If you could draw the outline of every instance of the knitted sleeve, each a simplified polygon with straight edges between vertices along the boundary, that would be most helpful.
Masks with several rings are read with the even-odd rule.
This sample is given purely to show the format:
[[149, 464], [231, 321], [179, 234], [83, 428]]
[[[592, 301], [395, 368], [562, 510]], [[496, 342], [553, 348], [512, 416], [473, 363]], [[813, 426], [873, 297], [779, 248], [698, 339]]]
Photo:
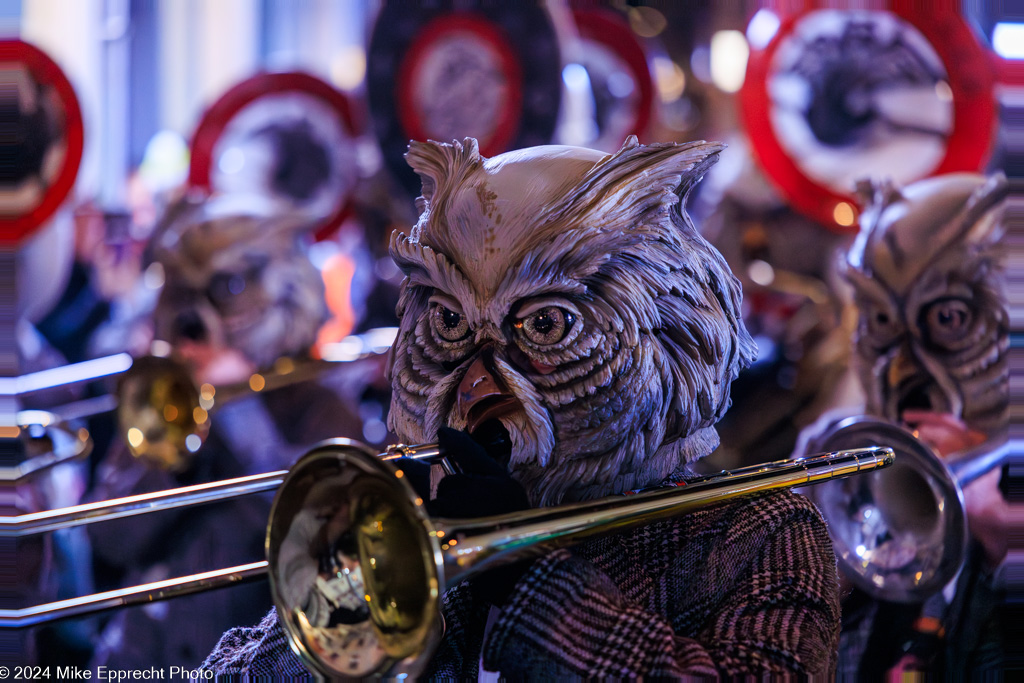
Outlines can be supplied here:
[[[763, 674], [770, 671], [828, 675], [833, 669], [839, 629], [838, 590], [834, 557], [822, 520], [810, 502], [789, 493], [784, 499], [767, 498], [743, 509], [744, 513], [728, 519], [728, 527], [698, 526], [679, 543], [711, 544], [700, 556], [704, 565], [692, 571], [683, 551], [676, 552], [671, 538], [658, 545], [673, 548], [672, 557], [651, 559], [651, 563], [665, 565], [647, 590], [647, 605], [628, 598], [630, 580], [642, 583], [652, 575], [609, 567], [614, 579], [591, 560], [561, 549], [538, 561], [518, 583], [484, 646], [484, 667], [512, 677], [569, 675], [595, 677]], [[669, 595], [682, 590], [701, 597], [676, 613]], [[684, 585], [697, 578], [700, 585]]]

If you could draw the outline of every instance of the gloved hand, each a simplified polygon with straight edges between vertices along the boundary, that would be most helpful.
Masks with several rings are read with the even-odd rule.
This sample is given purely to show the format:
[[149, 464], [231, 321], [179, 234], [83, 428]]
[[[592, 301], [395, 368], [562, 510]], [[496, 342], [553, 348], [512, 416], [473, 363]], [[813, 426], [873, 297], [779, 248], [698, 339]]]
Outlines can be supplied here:
[[423, 462], [405, 458], [395, 461], [396, 466], [404, 470], [416, 492], [425, 500], [428, 513], [432, 516], [459, 519], [482, 517], [524, 510], [530, 507], [529, 500], [523, 487], [511, 477], [505, 466], [492, 457], [470, 434], [443, 426], [438, 433], [438, 442], [442, 451], [455, 466], [458, 473], [446, 476], [439, 482], [436, 498], [430, 500], [430, 466]]
[[[440, 481], [435, 499], [429, 500], [429, 466], [425, 463], [404, 459], [395, 462], [404, 470], [417, 493], [425, 500], [428, 513], [432, 516], [460, 519], [481, 517], [508, 513], [528, 509], [530, 505], [527, 494], [520, 484], [511, 477], [505, 466], [492, 457], [482, 445], [476, 442], [470, 434], [444, 427], [439, 430], [438, 441], [442, 451], [456, 467], [458, 473], [446, 476]], [[506, 601], [517, 581], [533, 561], [525, 560], [489, 571], [471, 580], [471, 588], [477, 597], [491, 604], [500, 605]]]

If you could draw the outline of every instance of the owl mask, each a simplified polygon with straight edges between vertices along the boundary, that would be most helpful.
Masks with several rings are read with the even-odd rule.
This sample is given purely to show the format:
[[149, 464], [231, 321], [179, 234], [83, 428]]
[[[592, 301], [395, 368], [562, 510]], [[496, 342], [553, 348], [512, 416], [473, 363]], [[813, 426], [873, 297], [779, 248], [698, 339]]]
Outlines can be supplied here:
[[258, 368], [268, 368], [278, 357], [302, 355], [311, 347], [326, 313], [321, 275], [306, 256], [301, 240], [311, 227], [308, 219], [258, 206], [255, 201], [244, 202], [228, 198], [193, 202], [184, 200], [171, 208], [150, 244], [151, 257], [162, 265], [166, 279], [154, 312], [155, 336], [176, 346], [183, 342], [197, 342], [217, 348], [234, 348]]
[[859, 311], [859, 326], [855, 340], [856, 359], [870, 412], [898, 422], [908, 408], [953, 415], [972, 429], [989, 434], [1006, 421], [1008, 405], [1008, 321], [1002, 282], [999, 245], [1001, 208], [1009, 189], [1005, 177], [962, 173], [935, 177], [898, 189], [890, 183], [861, 183], [860, 190], [867, 200], [860, 233], [848, 256], [846, 275], [853, 286]]
[[388, 365], [393, 388], [389, 427], [409, 442], [433, 441], [442, 425], [473, 431], [501, 428], [511, 441], [510, 468], [537, 506], [596, 497], [660, 481], [718, 446], [714, 424], [729, 406], [729, 384], [753, 359], [753, 344], [740, 318], [740, 286], [721, 257], [695, 230], [680, 201], [716, 159], [723, 146], [701, 142], [641, 146], [632, 136], [615, 155], [567, 146], [541, 146], [483, 159], [473, 138], [450, 144], [412, 142], [406, 160], [422, 179], [421, 216], [409, 235], [394, 233], [390, 252], [405, 275], [398, 306], [400, 330]]

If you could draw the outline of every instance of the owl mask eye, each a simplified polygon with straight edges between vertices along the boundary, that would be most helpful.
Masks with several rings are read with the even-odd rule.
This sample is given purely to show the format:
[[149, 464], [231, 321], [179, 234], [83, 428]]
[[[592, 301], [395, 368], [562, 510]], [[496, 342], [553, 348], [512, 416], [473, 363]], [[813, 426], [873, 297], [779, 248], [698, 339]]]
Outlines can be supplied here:
[[469, 336], [470, 332], [468, 321], [464, 314], [453, 310], [441, 303], [435, 303], [431, 316], [433, 329], [441, 339], [450, 342], [456, 342], [464, 339]]
[[575, 336], [578, 318], [576, 313], [565, 308], [552, 305], [547, 305], [533, 309], [520, 317], [515, 323], [515, 327], [525, 340], [531, 344], [539, 347], [550, 346], [566, 340], [570, 335]]
[[248, 282], [246, 275], [238, 273], [218, 272], [211, 278], [210, 283], [207, 289], [207, 295], [215, 305], [222, 307], [226, 305], [231, 301], [233, 297], [240, 295], [246, 289]]
[[575, 317], [572, 313], [556, 307], [546, 307], [535, 312], [518, 321], [516, 326], [529, 341], [535, 344], [544, 346], [554, 344], [564, 339], [575, 323]]
[[897, 339], [901, 332], [900, 322], [895, 313], [888, 308], [873, 302], [862, 304], [862, 325], [866, 325], [866, 335], [873, 347], [881, 351], [891, 346]]
[[963, 340], [971, 331], [974, 318], [973, 312], [969, 302], [961, 299], [949, 298], [935, 301], [926, 308], [923, 314], [923, 327], [927, 334], [930, 341], [940, 346], [951, 346]]
[[228, 268], [220, 269], [213, 272], [208, 281], [205, 292], [208, 299], [217, 307], [223, 310], [235, 306], [243, 306], [247, 305], [242, 299], [249, 299], [259, 286], [265, 270], [271, 264], [269, 255], [261, 253], [245, 253], [238, 261]]

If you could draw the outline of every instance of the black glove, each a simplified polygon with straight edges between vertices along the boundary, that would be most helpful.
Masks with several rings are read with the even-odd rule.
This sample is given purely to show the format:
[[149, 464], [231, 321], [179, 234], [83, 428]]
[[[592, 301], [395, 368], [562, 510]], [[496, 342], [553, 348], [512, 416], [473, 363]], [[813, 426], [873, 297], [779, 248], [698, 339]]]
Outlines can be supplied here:
[[436, 498], [428, 503], [428, 511], [435, 516], [454, 518], [474, 518], [502, 514], [530, 508], [529, 499], [521, 485], [511, 477], [505, 466], [497, 461], [468, 433], [445, 427], [438, 431], [438, 442], [442, 451], [456, 467], [457, 474], [445, 476], [439, 484]]
[[[439, 482], [436, 499], [429, 500], [429, 466], [424, 463], [403, 459], [398, 461], [417, 493], [425, 500], [428, 513], [432, 516], [459, 519], [483, 517], [529, 509], [530, 505], [527, 494], [520, 484], [510, 476], [506, 467], [491, 456], [483, 446], [467, 433], [444, 427], [438, 432], [438, 442], [443, 453], [456, 467], [458, 473], [446, 476]], [[471, 581], [471, 588], [478, 598], [495, 605], [504, 604], [517, 581], [533, 561], [525, 560], [491, 570]]]
[[474, 518], [502, 514], [530, 508], [529, 499], [521, 485], [510, 476], [506, 467], [491, 456], [483, 446], [467, 433], [444, 427], [438, 432], [438, 443], [443, 453], [456, 467], [457, 473], [445, 476], [439, 484], [436, 498], [430, 501], [430, 466], [424, 462], [405, 458], [395, 461], [396, 466], [404, 471], [417, 494], [425, 500], [428, 513], [432, 516], [459, 519]]

